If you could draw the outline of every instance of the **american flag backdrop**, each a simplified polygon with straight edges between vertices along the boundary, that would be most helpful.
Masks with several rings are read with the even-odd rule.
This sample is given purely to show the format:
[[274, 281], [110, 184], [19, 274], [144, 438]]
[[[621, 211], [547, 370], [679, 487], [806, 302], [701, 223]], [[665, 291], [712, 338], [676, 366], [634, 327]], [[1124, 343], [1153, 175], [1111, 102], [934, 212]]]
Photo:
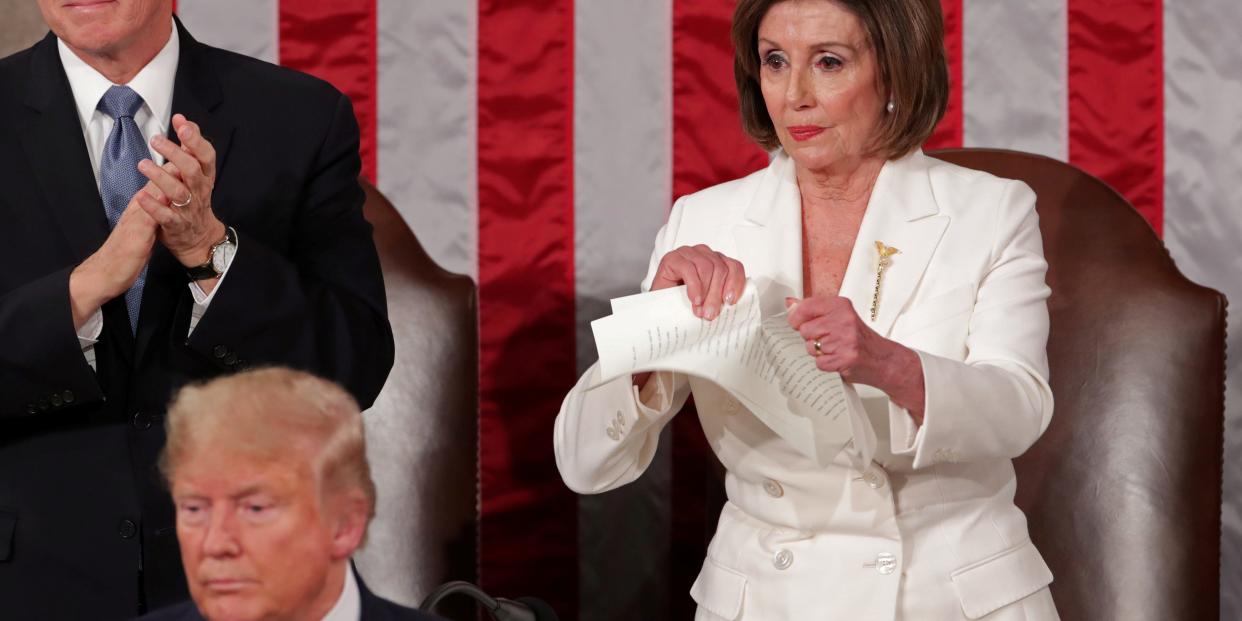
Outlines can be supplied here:
[[[191, 33], [205, 42], [310, 72], [328, 79], [352, 97], [363, 133], [364, 172], [393, 200], [430, 254], [446, 268], [475, 277], [480, 294], [481, 581], [495, 595], [537, 595], [551, 601], [565, 619], [682, 619], [692, 607], [687, 591], [701, 561], [704, 515], [696, 484], [705, 474], [692, 457], [703, 448], [695, 419], [680, 417], [648, 474], [631, 487], [598, 497], [578, 498], [562, 485], [554, 465], [550, 431], [561, 397], [595, 356], [588, 322], [606, 313], [608, 299], [637, 291], [655, 235], [674, 197], [758, 169], [768, 158], [741, 134], [732, 77], [731, 0], [179, 0], [178, 11]], [[929, 147], [986, 146], [1030, 151], [1069, 161], [1102, 178], [1127, 196], [1163, 236], [1179, 267], [1191, 278], [1242, 302], [1242, 210], [1234, 189], [1242, 180], [1242, 2], [1229, 0], [943, 0], [953, 83], [952, 104]], [[1242, 616], [1242, 357], [1235, 353], [1229, 362], [1222, 619]], [[1232, 330], [1232, 352], [1242, 351], [1242, 330]]]

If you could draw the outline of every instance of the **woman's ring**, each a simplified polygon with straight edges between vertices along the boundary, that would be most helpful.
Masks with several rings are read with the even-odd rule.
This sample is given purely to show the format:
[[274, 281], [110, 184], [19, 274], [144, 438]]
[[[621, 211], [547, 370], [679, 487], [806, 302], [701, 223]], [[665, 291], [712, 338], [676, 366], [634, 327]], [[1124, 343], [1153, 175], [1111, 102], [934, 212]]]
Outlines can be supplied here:
[[814, 339], [813, 344], [814, 350], [816, 355], [822, 355], [821, 343], [819, 339]]
[[177, 202], [175, 201], [171, 202], [171, 206], [179, 208], [183, 208], [187, 206], [193, 201], [192, 191], [184, 202]]

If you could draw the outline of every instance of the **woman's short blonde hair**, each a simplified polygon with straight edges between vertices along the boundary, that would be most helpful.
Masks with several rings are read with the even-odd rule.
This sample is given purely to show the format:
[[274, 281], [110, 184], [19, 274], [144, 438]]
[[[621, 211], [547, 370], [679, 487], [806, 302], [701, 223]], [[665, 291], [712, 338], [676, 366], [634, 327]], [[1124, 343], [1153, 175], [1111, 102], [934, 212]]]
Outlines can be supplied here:
[[[873, 138], [874, 151], [890, 159], [899, 158], [920, 147], [930, 136], [946, 110], [950, 88], [944, 41], [944, 26], [939, 0], [822, 0], [840, 5], [855, 15], [863, 25], [877, 58], [881, 86], [894, 104], [894, 112], [883, 115]], [[766, 109], [759, 82], [758, 32], [761, 21], [771, 7], [784, 0], [738, 0], [733, 19], [734, 73], [738, 91], [743, 128], [752, 139], [764, 148], [771, 150], [780, 146], [772, 121]]]
[[162, 476], [171, 484], [178, 468], [200, 445], [225, 443], [229, 450], [265, 458], [277, 458], [293, 450], [308, 450], [313, 455], [312, 466], [318, 482], [320, 502], [339, 492], [354, 490], [362, 492], [368, 504], [368, 520], [375, 515], [376, 492], [367, 459], [362, 415], [356, 401], [337, 385], [304, 372], [281, 368], [265, 368], [224, 377], [180, 389], [170, 406], [165, 425], [167, 440], [159, 461]]

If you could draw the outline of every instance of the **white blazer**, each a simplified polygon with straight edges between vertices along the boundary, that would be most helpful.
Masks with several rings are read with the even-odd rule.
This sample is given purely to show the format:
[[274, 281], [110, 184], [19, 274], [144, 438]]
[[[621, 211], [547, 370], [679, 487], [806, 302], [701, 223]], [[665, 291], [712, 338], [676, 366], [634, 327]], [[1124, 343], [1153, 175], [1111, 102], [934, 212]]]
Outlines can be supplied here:
[[[589, 369], [565, 399], [553, 430], [557, 464], [566, 485], [580, 493], [599, 493], [634, 481], [651, 462], [661, 431], [693, 392], [707, 441], [726, 468], [727, 501], [700, 574], [691, 591], [701, 619], [755, 620], [836, 619], [941, 619], [1042, 620], [1058, 618], [1048, 588], [1052, 574], [1029, 539], [1025, 516], [1013, 503], [1016, 481], [1011, 461], [1038, 440], [1053, 415], [1046, 354], [1048, 328], [1046, 270], [1033, 193], [1026, 185], [932, 159], [919, 152], [886, 163], [877, 179], [840, 289], [864, 320], [869, 319], [877, 262], [876, 240], [900, 249], [884, 276], [874, 330], [919, 352], [926, 385], [925, 417], [921, 427], [877, 389], [856, 384], [864, 411], [854, 413], [864, 428], [854, 434], [873, 461], [852, 461], [847, 450], [823, 467], [794, 450], [728, 394], [710, 382], [673, 373], [656, 373], [640, 395], [627, 376], [587, 391], [599, 378], [598, 364]], [[704, 244], [743, 263], [766, 311], [781, 312], [786, 296], [802, 297], [801, 201], [791, 160], [780, 152], [765, 170], [678, 199], [657, 238], [643, 290], [647, 290], [662, 256], [678, 246]]]

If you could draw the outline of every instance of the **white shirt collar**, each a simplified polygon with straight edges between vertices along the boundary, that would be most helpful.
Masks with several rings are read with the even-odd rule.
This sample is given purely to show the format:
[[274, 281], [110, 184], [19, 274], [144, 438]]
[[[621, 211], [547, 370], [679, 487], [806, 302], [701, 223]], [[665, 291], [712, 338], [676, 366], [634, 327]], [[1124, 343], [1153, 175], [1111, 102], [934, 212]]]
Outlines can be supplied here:
[[342, 592], [336, 603], [322, 621], [359, 621], [361, 614], [361, 606], [360, 591], [352, 567], [347, 569]]
[[[179, 35], [174, 22], [168, 41], [160, 51], [127, 85], [141, 97], [154, 118], [160, 123], [162, 133], [166, 132], [171, 116], [173, 89], [179, 57]], [[104, 76], [76, 55], [63, 41], [58, 39], [58, 48], [60, 59], [65, 70], [83, 127], [89, 124], [103, 95], [113, 84]]]

